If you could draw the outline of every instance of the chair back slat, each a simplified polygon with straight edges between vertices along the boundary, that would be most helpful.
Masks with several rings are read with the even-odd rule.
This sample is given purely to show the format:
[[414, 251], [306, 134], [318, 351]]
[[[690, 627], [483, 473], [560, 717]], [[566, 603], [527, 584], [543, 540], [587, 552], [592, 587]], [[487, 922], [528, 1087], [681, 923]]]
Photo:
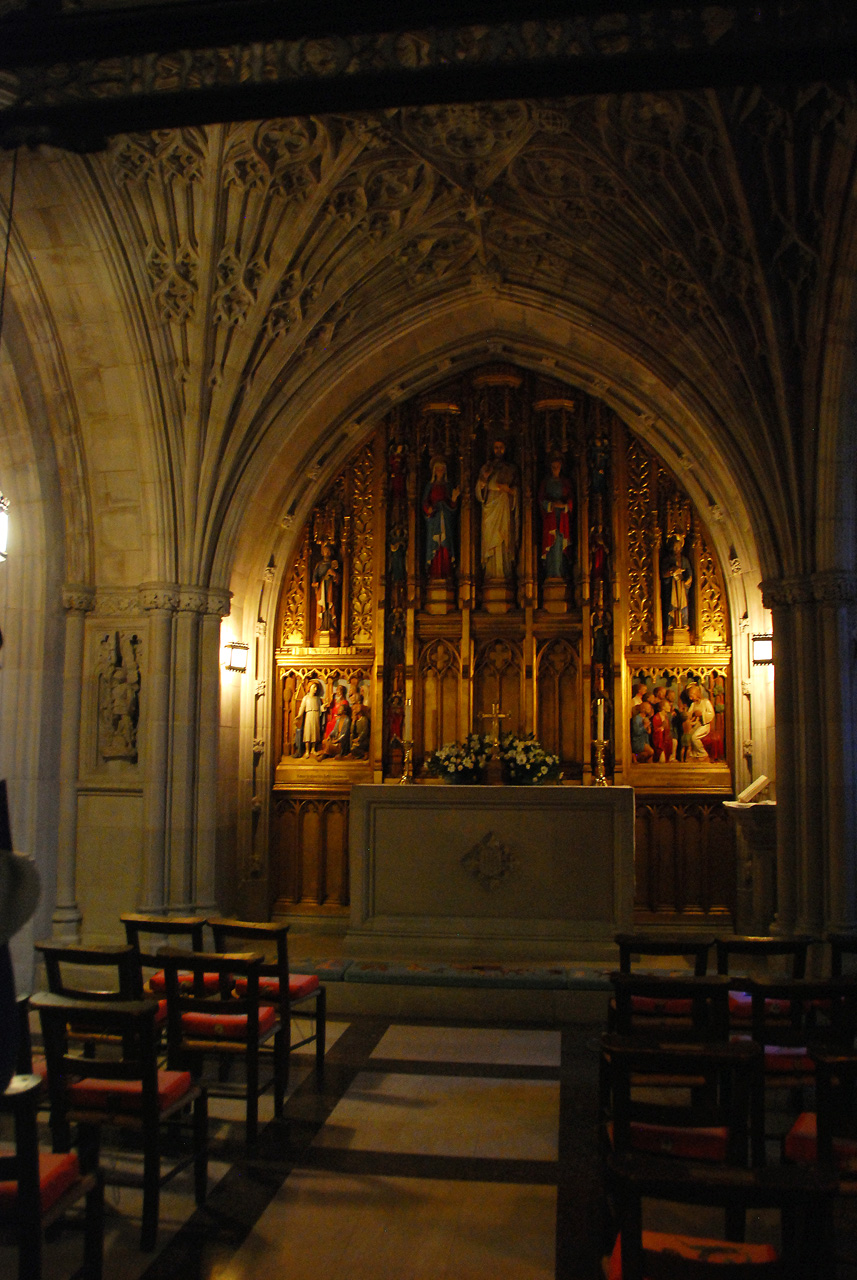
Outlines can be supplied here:
[[836, 977], [843, 975], [843, 961], [845, 956], [857, 956], [857, 934], [832, 932], [827, 934], [826, 939], [831, 951], [831, 961], [830, 968], [831, 976]]
[[678, 959], [692, 959], [694, 964], [694, 976], [703, 977], [707, 972], [709, 954], [715, 940], [713, 935], [705, 934], [692, 937], [665, 933], [653, 933], [636, 931], [616, 934], [614, 940], [619, 948], [621, 973], [632, 973], [633, 957], [674, 957]]
[[789, 977], [802, 979], [806, 973], [808, 949], [817, 939], [812, 935], [801, 934], [788, 936], [768, 936], [728, 935], [717, 938], [715, 943], [718, 974], [730, 974], [732, 957], [739, 957], [758, 961], [773, 958], [791, 959]]
[[[746, 981], [752, 1000], [752, 1036], [761, 1045], [805, 1048], [826, 1045], [846, 1049], [853, 1049], [857, 1030], [857, 976], [832, 979], [789, 979], [759, 978]], [[788, 1018], [777, 1013], [777, 1006], [789, 1008]]]
[[[35, 949], [43, 956], [49, 992], [68, 998], [85, 1000], [92, 1003], [142, 999], [142, 984], [134, 948], [129, 945], [99, 945], [85, 946], [49, 941], [36, 942]], [[115, 971], [113, 985], [106, 989], [93, 984], [107, 970]], [[81, 970], [98, 971], [87, 983], [81, 975]]]
[[672, 1018], [667, 1012], [658, 1024], [658, 1034], [667, 1039], [690, 1038], [695, 1040], [724, 1041], [728, 1039], [728, 1008], [729, 978], [719, 975], [679, 978], [614, 972], [609, 976], [614, 989], [615, 1011], [613, 1030], [622, 1036], [651, 1030], [651, 1017], [639, 1018], [634, 1003], [640, 999], [664, 1005], [672, 1001], [690, 1001], [690, 1015]]
[[[169, 916], [135, 913], [125, 913], [120, 916], [126, 935], [126, 941], [136, 950], [141, 968], [161, 968], [156, 953], [164, 946], [184, 945], [189, 951], [202, 952], [204, 948], [205, 917], [196, 916]], [[143, 944], [142, 939], [150, 940]]]
[[260, 975], [285, 979], [287, 988], [289, 969], [288, 944], [289, 924], [277, 922], [253, 922], [221, 917], [208, 917], [207, 922], [212, 931], [215, 952], [228, 952], [233, 942], [237, 939], [254, 941], [258, 950], [268, 941], [273, 942], [275, 950], [275, 958], [264, 957], [260, 971]]

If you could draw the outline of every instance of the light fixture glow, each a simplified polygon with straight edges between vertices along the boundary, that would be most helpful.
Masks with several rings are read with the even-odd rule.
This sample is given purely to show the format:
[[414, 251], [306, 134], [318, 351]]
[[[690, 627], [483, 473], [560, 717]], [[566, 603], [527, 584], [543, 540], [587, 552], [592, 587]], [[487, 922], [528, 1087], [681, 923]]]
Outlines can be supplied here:
[[5, 561], [7, 557], [7, 552], [8, 530], [9, 518], [8, 514], [9, 500], [0, 492], [0, 562]]
[[230, 640], [224, 646], [224, 653], [225, 659], [224, 666], [226, 670], [245, 674], [248, 668], [249, 654], [249, 646], [245, 643], [235, 640]]
[[754, 666], [773, 664], [773, 638], [771, 634], [757, 634], [752, 636], [752, 661]]

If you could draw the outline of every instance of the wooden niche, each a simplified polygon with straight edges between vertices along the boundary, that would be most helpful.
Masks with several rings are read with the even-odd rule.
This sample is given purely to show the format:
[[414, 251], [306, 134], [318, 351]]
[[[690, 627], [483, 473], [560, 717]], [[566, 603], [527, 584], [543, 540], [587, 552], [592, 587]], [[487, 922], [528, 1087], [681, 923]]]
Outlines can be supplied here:
[[[609, 774], [674, 811], [669, 844], [662, 821], [649, 820], [645, 876], [637, 876], [641, 910], [680, 917], [687, 902], [706, 915], [710, 904], [724, 909], [724, 841], [687, 837], [692, 850], [675, 874], [674, 831], [687, 821], [680, 802], [688, 794], [717, 806], [731, 790], [729, 750], [730, 653], [723, 581], [704, 528], [678, 483], [604, 404], [582, 392], [510, 365], [491, 364], [469, 372], [393, 409], [326, 487], [300, 535], [279, 599], [276, 663], [276, 752], [270, 858], [273, 914], [343, 916], [348, 906], [348, 800], [354, 783], [398, 778], [410, 743], [415, 780], [425, 782], [424, 763], [433, 751], [472, 732], [490, 733], [496, 708], [501, 733], [532, 734], [561, 758], [567, 784], [591, 783], [597, 699], [604, 699]], [[707, 737], [722, 746], [701, 758], [698, 732], [691, 761], [632, 749], [631, 717], [665, 685], [692, 719], [702, 700], [718, 702]], [[676, 557], [677, 576], [669, 578], [665, 548]]]

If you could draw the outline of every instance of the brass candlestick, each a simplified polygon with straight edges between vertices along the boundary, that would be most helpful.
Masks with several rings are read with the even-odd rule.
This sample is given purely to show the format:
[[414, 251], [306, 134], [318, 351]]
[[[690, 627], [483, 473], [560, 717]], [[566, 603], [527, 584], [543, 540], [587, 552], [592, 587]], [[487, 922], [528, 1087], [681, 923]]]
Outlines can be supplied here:
[[597, 786], [606, 787], [609, 785], [605, 772], [605, 760], [608, 744], [608, 740], [604, 739], [594, 739], [593, 744], [595, 748], [595, 768], [592, 786]]
[[399, 781], [399, 785], [407, 785], [413, 782], [413, 741], [405, 741], [403, 745], [404, 756], [402, 773]]

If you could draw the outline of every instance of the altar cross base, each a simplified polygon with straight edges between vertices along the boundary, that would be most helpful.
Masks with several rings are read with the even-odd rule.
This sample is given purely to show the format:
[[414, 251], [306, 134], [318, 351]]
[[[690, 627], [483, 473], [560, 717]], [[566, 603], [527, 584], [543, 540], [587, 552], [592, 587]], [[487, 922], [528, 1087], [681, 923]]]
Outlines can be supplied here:
[[478, 718], [491, 720], [492, 726], [493, 739], [492, 746], [492, 754], [485, 767], [484, 780], [487, 785], [503, 786], [502, 764], [499, 754], [500, 743], [499, 738], [499, 723], [501, 719], [510, 718], [509, 713], [502, 713], [496, 700], [492, 705], [491, 712], [480, 713]]

